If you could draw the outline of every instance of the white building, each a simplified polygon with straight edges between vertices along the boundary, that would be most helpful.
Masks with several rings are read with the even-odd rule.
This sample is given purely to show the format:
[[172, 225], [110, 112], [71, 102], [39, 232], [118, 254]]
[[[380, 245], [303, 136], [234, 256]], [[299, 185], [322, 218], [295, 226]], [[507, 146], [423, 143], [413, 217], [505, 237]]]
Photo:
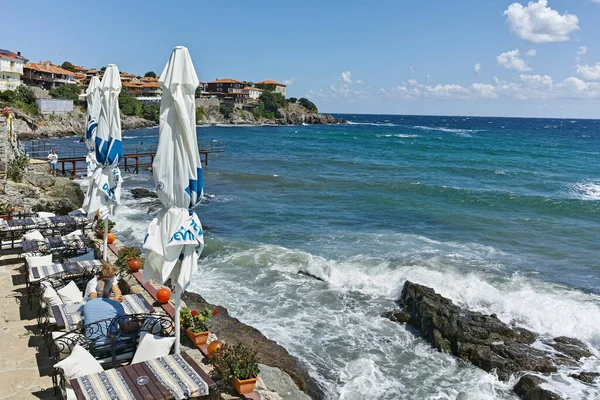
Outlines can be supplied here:
[[245, 87], [243, 90], [243, 92], [248, 94], [250, 99], [254, 100], [259, 99], [260, 96], [262, 92], [262, 90], [258, 88], [250, 87]]
[[0, 49], [0, 91], [9, 90], [15, 90], [21, 83], [21, 77], [23, 74], [23, 67], [25, 60], [19, 53], [15, 53], [4, 49]]

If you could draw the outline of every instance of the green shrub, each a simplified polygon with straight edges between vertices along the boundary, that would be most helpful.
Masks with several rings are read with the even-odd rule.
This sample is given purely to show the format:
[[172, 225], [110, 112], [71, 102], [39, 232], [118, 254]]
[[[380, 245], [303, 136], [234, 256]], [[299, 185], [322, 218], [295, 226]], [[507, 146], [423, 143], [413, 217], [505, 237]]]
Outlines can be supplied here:
[[273, 92], [269, 91], [264, 91], [260, 96], [260, 100], [263, 105], [265, 110], [275, 115], [278, 109], [285, 107], [286, 103], [285, 97], [280, 93]]
[[3, 101], [10, 103], [11, 103], [15, 100], [16, 96], [15, 97], [15, 92], [11, 90], [6, 90], [4, 91], [0, 91], [0, 100]]
[[77, 85], [73, 84], [66, 84], [54, 88], [49, 91], [49, 93], [53, 98], [58, 99], [62, 99], [73, 100], [74, 102], [78, 100], [79, 92], [80, 94], [80, 89]]
[[272, 112], [265, 110], [264, 104], [260, 103], [257, 107], [255, 107], [252, 111], [253, 116], [257, 119], [259, 118], [274, 119], [276, 115]]
[[8, 165], [7, 176], [13, 181], [18, 183], [22, 181], [25, 169], [29, 164], [29, 159], [26, 154], [22, 154], [17, 156], [13, 159], [9, 161]]
[[318, 113], [318, 110], [315, 104], [305, 98], [301, 98], [298, 100], [298, 104], [299, 104], [303, 107], [309, 111], [314, 113]]
[[196, 110], [196, 120], [197, 122], [203, 120], [205, 117], [205, 112], [203, 108], [201, 107], [197, 107]]
[[120, 110], [124, 115], [131, 116], [135, 116], [142, 117], [142, 106], [141, 102], [134, 98], [129, 95], [126, 91], [122, 91], [119, 97], [119, 106]]
[[19, 101], [23, 103], [31, 105], [35, 105], [36, 104], [36, 100], [35, 95], [33, 91], [30, 87], [27, 86], [22, 84], [23, 85], [19, 85], [15, 91], [15, 101]]
[[144, 77], [147, 77], [156, 78], [156, 73], [153, 71], [149, 71], [145, 73]]
[[288, 99], [288, 102], [294, 104], [297, 102], [297, 98], [293, 97], [292, 97]]
[[160, 114], [160, 105], [161, 104], [158, 103], [154, 104], [142, 105], [142, 117], [146, 119], [157, 123], [159, 122]]
[[227, 119], [231, 118], [231, 117], [233, 113], [233, 107], [228, 106], [224, 104], [220, 104], [219, 110], [223, 117]]

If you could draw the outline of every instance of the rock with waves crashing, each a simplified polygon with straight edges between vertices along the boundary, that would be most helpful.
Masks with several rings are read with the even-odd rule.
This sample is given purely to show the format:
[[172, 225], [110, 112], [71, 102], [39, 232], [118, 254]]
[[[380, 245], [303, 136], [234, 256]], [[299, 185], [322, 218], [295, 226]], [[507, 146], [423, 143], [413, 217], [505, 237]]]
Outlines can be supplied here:
[[554, 393], [541, 387], [545, 380], [538, 376], [527, 374], [520, 378], [513, 390], [524, 400], [559, 400], [562, 398]]
[[131, 195], [132, 193], [133, 199], [152, 198], [158, 198], [157, 193], [147, 189], [141, 188], [135, 188], [130, 190]]
[[[488, 372], [495, 372], [499, 379], [506, 381], [511, 377], [525, 372], [550, 373], [557, 371], [557, 365], [578, 366], [580, 358], [590, 356], [591, 352], [582, 342], [576, 339], [561, 337], [543, 343], [554, 349], [544, 350], [538, 346], [531, 346], [537, 338], [536, 334], [522, 328], [513, 328], [502, 322], [494, 315], [488, 315], [463, 309], [429, 288], [406, 280], [398, 303], [410, 316], [408, 323], [420, 331], [421, 335], [437, 349], [468, 361]], [[534, 386], [531, 380], [524, 387]], [[542, 397], [550, 399], [558, 397]]]
[[306, 276], [319, 281], [324, 282], [324, 279], [321, 278], [315, 275], [305, 271], [299, 270], [297, 273], [297, 274]]
[[258, 330], [241, 322], [237, 319], [229, 316], [226, 308], [208, 304], [200, 294], [185, 292], [182, 298], [186, 303], [187, 307], [194, 309], [216, 309], [219, 314], [208, 321], [209, 330], [226, 342], [239, 342], [248, 346], [257, 352], [258, 361], [263, 364], [278, 368], [288, 374], [300, 389], [314, 399], [325, 399], [325, 394], [318, 384], [308, 373], [306, 368], [284, 348], [274, 341], [267, 338]]

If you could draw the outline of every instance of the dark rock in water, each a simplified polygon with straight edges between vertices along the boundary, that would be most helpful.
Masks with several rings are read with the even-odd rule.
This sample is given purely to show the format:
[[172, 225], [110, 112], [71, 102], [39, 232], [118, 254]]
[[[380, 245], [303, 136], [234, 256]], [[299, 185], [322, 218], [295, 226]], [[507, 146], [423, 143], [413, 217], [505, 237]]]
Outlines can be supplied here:
[[587, 346], [581, 341], [577, 339], [562, 336], [554, 338], [554, 342], [544, 342], [556, 350], [573, 359], [578, 360], [584, 357], [589, 357], [593, 355]]
[[562, 398], [556, 394], [540, 387], [541, 384], [545, 382], [542, 378], [532, 375], [524, 375], [518, 382], [515, 386], [514, 390], [522, 399], [527, 400], [561, 400]]
[[306, 276], [320, 281], [324, 282], [324, 279], [321, 278], [317, 276], [307, 272], [301, 270], [297, 272], [298, 274]]
[[156, 193], [150, 190], [142, 188], [134, 188], [136, 189], [131, 189], [130, 191], [134, 199], [149, 198], [156, 198], [158, 197]]
[[263, 364], [279, 368], [290, 376], [299, 388], [314, 399], [325, 399], [325, 394], [318, 384], [308, 373], [306, 368], [284, 348], [274, 341], [267, 338], [258, 330], [241, 322], [237, 319], [229, 316], [226, 308], [209, 304], [199, 294], [186, 292], [182, 297], [189, 308], [196, 309], [217, 309], [218, 315], [210, 319], [207, 324], [211, 332], [215, 333], [219, 339], [229, 342], [239, 342], [248, 346], [257, 352], [258, 361]]
[[394, 311], [390, 311], [386, 312], [383, 316], [389, 319], [394, 322], [402, 323], [406, 323], [410, 321], [411, 316], [410, 314], [402, 310], [392, 310]]
[[592, 384], [593, 384], [595, 380], [599, 380], [600, 382], [600, 373], [598, 372], [582, 372], [578, 374], [574, 374], [570, 375], [571, 377], [579, 380], [585, 383]]
[[[440, 351], [452, 354], [489, 372], [495, 372], [501, 380], [507, 381], [510, 376], [529, 371], [548, 373], [557, 371], [557, 365], [577, 366], [579, 358], [592, 355], [584, 343], [576, 339], [561, 337], [555, 338], [553, 342], [548, 344], [555, 348], [559, 353], [539, 349], [531, 346], [537, 335], [523, 328], [512, 328], [495, 317], [463, 309], [435, 292], [433, 289], [406, 281], [398, 304], [410, 315], [409, 324], [418, 329], [424, 338]], [[559, 397], [523, 397], [530, 399], [539, 398], [550, 399]]]

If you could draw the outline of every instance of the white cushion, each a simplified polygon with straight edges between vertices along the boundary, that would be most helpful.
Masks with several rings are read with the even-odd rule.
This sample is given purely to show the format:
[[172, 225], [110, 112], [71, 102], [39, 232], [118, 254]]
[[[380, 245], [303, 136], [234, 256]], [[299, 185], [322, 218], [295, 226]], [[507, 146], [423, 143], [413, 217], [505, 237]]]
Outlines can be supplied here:
[[68, 237], [79, 236], [81, 236], [82, 235], [82, 231], [80, 230], [76, 230], [72, 232], [64, 236]]
[[55, 213], [47, 212], [37, 212], [37, 216], [41, 218], [44, 218], [55, 217]]
[[[79, 337], [83, 337], [83, 335], [75, 333], [66, 333], [63, 331], [52, 331], [51, 333], [53, 341], [60, 337], [64, 335], [65, 339], [75, 339]], [[77, 344], [70, 340], [65, 340], [63, 343], [66, 345], [65, 348], [61, 348], [61, 350], [65, 350], [68, 349], [71, 353], [73, 350], [75, 345], [77, 345]], [[65, 353], [61, 353], [61, 355], [63, 354]]]
[[103, 371], [103, 369], [99, 362], [85, 349], [81, 345], [76, 345], [73, 350], [70, 356], [54, 365], [54, 368], [58, 368], [62, 369], [67, 381], [83, 376], [101, 372]]
[[52, 255], [50, 254], [51, 255], [41, 256], [27, 256], [25, 257], [27, 264], [30, 268], [35, 267], [47, 266], [52, 265]]
[[63, 303], [57, 292], [54, 288], [49, 285], [44, 285], [45, 288], [43, 294], [43, 300], [46, 305], [47, 308], [54, 306], [62, 305]]
[[64, 304], [69, 304], [83, 302], [83, 297], [80, 290], [77, 286], [74, 281], [70, 281], [66, 286], [58, 290], [57, 292], [61, 299]]
[[134, 364], [154, 359], [159, 357], [163, 357], [168, 355], [175, 341], [175, 337], [162, 337], [143, 332], [140, 337], [140, 342], [136, 350], [135, 354], [131, 363]]
[[39, 230], [33, 230], [27, 232], [23, 235], [23, 239], [26, 240], [44, 240], [44, 238], [42, 234], [41, 234]]

